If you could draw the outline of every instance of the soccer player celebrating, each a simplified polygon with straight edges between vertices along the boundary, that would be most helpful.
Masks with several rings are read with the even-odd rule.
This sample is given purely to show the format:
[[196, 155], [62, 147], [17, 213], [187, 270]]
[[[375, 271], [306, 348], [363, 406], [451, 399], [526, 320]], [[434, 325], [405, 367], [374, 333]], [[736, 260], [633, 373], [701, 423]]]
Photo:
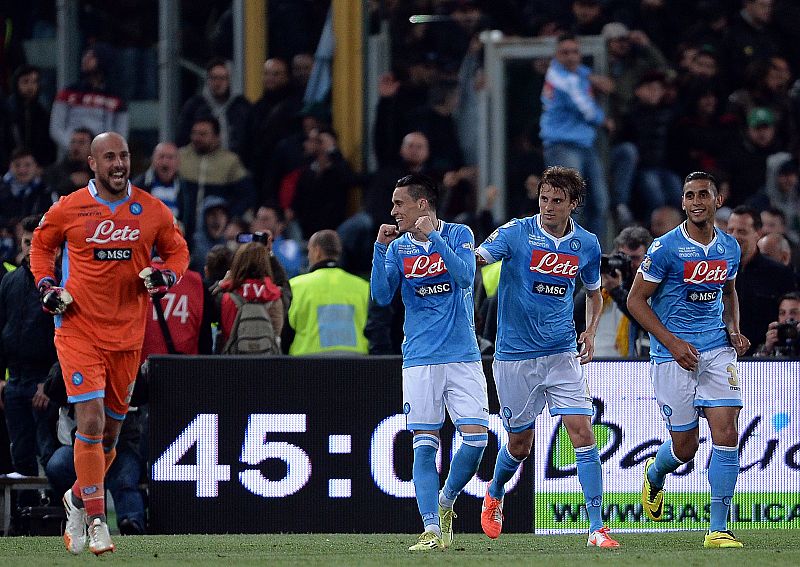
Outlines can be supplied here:
[[[129, 184], [130, 156], [127, 141], [117, 133], [108, 132], [98, 135], [92, 142], [88, 163], [95, 176], [87, 186], [61, 199], [50, 208], [35, 231], [31, 249], [31, 267], [41, 293], [43, 309], [56, 316], [55, 342], [69, 401], [74, 404], [77, 423], [74, 445], [76, 483], [63, 497], [67, 517], [64, 539], [68, 551], [76, 555], [85, 548], [88, 531], [89, 549], [97, 555], [114, 550], [105, 517], [104, 477], [115, 456], [115, 446], [134, 386], [144, 334], [146, 313], [149, 306], [148, 294], [159, 298], [186, 270], [189, 256], [187, 245], [174, 224], [172, 212], [156, 198]], [[57, 283], [54, 269], [55, 255], [63, 246], [62, 281]], [[151, 252], [154, 246], [165, 262], [161, 269], [150, 268]]]
[[[592, 361], [594, 341], [602, 306], [600, 291], [600, 247], [597, 237], [574, 222], [570, 216], [586, 195], [585, 182], [576, 170], [559, 166], [546, 168], [538, 185], [539, 215], [512, 220], [495, 231], [476, 251], [477, 263], [483, 265], [503, 260], [498, 291], [498, 331], [493, 369], [504, 427], [509, 433], [509, 441], [498, 454], [493, 477], [484, 499], [481, 517], [482, 530], [491, 538], [497, 538], [502, 531], [504, 487], [530, 452], [533, 444], [535, 420], [547, 403], [551, 416], [560, 416], [576, 452], [578, 478], [583, 490], [590, 523], [588, 545], [606, 548], [619, 547], [602, 522], [602, 475], [600, 459], [591, 424], [592, 400], [580, 365]], [[573, 318], [573, 294], [577, 275], [581, 278], [587, 290], [586, 316], [587, 328], [577, 339]]]
[[741, 388], [737, 373], [736, 356], [746, 352], [751, 344], [739, 331], [738, 299], [734, 283], [740, 260], [740, 250], [737, 240], [714, 227], [715, 213], [721, 202], [716, 181], [709, 173], [695, 172], [687, 175], [683, 188], [682, 207], [688, 219], [652, 243], [640, 267], [628, 298], [629, 310], [643, 328], [650, 333], [651, 375], [656, 398], [671, 438], [661, 445], [656, 456], [645, 461], [642, 503], [647, 515], [654, 521], [662, 520], [665, 476], [695, 456], [699, 443], [699, 415], [705, 416], [711, 431], [713, 446], [708, 475], [711, 491], [710, 528], [704, 539], [704, 548], [742, 547], [742, 543], [727, 529], [727, 518], [739, 471], [737, 419], [742, 403]]
[[[407, 428], [413, 431], [413, 479], [424, 530], [410, 551], [424, 551], [450, 547], [453, 540], [453, 507], [457, 496], [477, 471], [488, 437], [488, 403], [487, 388], [474, 328], [473, 283], [475, 273], [474, 238], [469, 228], [461, 224], [443, 222], [436, 217], [439, 189], [433, 180], [423, 175], [409, 175], [398, 180], [392, 198], [392, 214], [398, 225], [384, 224], [380, 226], [374, 251], [371, 279], [371, 294], [378, 304], [388, 306], [399, 286], [406, 311], [403, 346], [403, 408], [407, 418]], [[436, 457], [439, 446], [439, 431], [445, 420], [445, 407], [464, 441], [454, 456], [444, 486], [437, 496], [439, 485]]]

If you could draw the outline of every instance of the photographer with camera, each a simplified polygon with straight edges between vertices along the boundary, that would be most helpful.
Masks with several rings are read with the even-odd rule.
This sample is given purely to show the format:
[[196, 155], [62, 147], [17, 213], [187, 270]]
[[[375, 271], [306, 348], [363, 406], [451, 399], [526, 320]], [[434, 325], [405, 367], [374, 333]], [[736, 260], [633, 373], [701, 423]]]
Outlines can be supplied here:
[[[595, 340], [595, 356], [609, 358], [634, 358], [646, 355], [647, 345], [641, 343], [647, 336], [629, 314], [626, 304], [629, 290], [635, 275], [653, 238], [647, 229], [637, 226], [631, 226], [622, 230], [614, 240], [614, 253], [602, 255], [600, 268], [603, 303], [603, 307]], [[584, 310], [583, 297], [576, 297], [575, 308], [576, 327], [581, 328]]]
[[782, 296], [779, 303], [778, 320], [769, 323], [765, 343], [760, 345], [754, 356], [761, 357], [784, 357], [795, 358], [800, 357], [800, 292], [789, 292]]

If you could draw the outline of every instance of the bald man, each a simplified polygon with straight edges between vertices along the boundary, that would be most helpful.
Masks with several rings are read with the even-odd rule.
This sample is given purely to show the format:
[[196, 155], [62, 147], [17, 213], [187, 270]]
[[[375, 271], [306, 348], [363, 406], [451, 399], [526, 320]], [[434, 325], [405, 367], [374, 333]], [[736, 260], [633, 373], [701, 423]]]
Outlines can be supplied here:
[[791, 266], [792, 260], [792, 253], [790, 244], [786, 237], [779, 233], [768, 233], [758, 240], [757, 245], [760, 252], [764, 255], [786, 266]]
[[159, 199], [171, 210], [174, 216], [182, 222], [185, 222], [184, 215], [188, 212], [183, 205], [183, 196], [180, 177], [178, 173], [180, 165], [180, 157], [177, 145], [169, 141], [165, 141], [157, 144], [153, 151], [150, 168], [132, 181], [134, 185], [143, 189]]
[[[97, 555], [115, 550], [106, 522], [104, 478], [116, 454], [115, 446], [134, 386], [144, 336], [146, 312], [150, 304], [148, 295], [159, 299], [187, 268], [189, 255], [186, 243], [174, 224], [172, 213], [162, 202], [129, 182], [130, 152], [126, 140], [116, 132], [104, 132], [91, 142], [88, 163], [95, 176], [87, 186], [62, 198], [50, 208], [34, 233], [30, 256], [31, 268], [40, 291], [43, 309], [56, 317], [55, 343], [69, 402], [74, 404], [77, 426], [74, 445], [74, 459], [77, 481], [65, 494], [63, 500], [67, 517], [64, 539], [68, 552], [76, 555], [85, 549], [87, 537], [90, 551]], [[60, 283], [56, 280], [55, 257], [63, 247], [65, 269]], [[166, 263], [158, 269], [151, 268], [151, 252], [155, 247]]]

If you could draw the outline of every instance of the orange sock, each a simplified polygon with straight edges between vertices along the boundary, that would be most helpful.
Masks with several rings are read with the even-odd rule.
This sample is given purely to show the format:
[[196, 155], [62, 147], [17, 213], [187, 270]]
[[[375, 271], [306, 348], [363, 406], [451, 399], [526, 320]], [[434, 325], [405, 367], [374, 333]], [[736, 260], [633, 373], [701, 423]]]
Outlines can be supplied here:
[[[94, 436], [77, 432], [74, 444], [74, 462], [77, 479], [76, 484], [79, 488], [79, 494], [83, 502], [87, 516], [103, 516], [105, 512], [104, 491], [105, 458], [102, 446], [102, 436]], [[73, 495], [77, 487], [73, 486]]]
[[106, 451], [104, 447], [105, 466], [104, 473], [107, 474], [116, 456], [116, 449], [114, 446], [110, 451]]

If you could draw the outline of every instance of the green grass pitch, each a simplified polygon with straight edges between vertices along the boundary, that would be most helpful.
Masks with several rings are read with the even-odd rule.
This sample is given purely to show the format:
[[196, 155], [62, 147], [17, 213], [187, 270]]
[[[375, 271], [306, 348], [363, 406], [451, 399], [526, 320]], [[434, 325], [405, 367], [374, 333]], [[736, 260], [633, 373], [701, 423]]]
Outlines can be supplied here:
[[745, 549], [707, 550], [702, 548], [703, 532], [686, 532], [615, 534], [623, 547], [617, 551], [585, 547], [586, 537], [577, 535], [547, 536], [507, 534], [494, 541], [477, 534], [457, 534], [454, 546], [444, 552], [409, 553], [406, 548], [416, 540], [412, 534], [214, 535], [114, 537], [118, 552], [95, 558], [87, 551], [79, 557], [69, 556], [59, 537], [22, 537], [0, 538], [0, 566], [74, 566], [89, 563], [168, 566], [211, 565], [226, 567], [287, 565], [352, 566], [398, 566], [451, 565], [455, 566], [518, 565], [584, 567], [588, 566], [687, 567], [710, 565], [716, 567], [786, 567], [800, 564], [800, 539], [796, 530], [777, 531], [741, 531], [736, 534], [745, 544]]

